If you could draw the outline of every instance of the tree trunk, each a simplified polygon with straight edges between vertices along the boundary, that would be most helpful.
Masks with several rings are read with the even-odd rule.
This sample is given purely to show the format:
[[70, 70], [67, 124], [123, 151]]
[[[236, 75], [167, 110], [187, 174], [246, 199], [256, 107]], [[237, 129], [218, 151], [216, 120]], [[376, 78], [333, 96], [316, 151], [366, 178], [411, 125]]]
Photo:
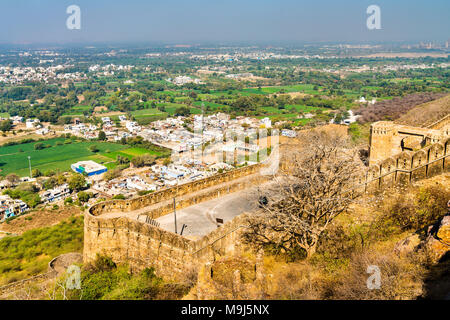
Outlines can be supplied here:
[[308, 260], [315, 254], [317, 246], [317, 243], [315, 243], [309, 247], [306, 251], [306, 260]]

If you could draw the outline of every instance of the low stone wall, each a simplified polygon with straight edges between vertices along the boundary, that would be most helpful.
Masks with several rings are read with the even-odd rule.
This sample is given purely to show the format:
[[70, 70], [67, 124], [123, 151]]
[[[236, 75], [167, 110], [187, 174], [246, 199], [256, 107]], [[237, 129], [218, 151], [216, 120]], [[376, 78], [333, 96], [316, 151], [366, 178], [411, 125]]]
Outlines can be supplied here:
[[154, 226], [124, 217], [109, 219], [102, 219], [85, 212], [84, 247], [83, 260], [87, 262], [95, 259], [97, 254], [109, 255], [117, 263], [127, 263], [132, 271], [139, 271], [147, 267], [154, 267], [158, 275], [168, 279], [178, 280], [182, 279], [193, 270], [197, 269], [199, 265], [214, 260], [217, 255], [229, 254], [239, 250], [238, 240], [238, 232], [242, 227], [245, 215], [240, 216], [225, 224], [204, 237], [196, 241], [185, 238], [179, 235]]
[[[188, 194], [184, 196], [180, 197], [176, 199], [176, 209], [179, 210], [195, 205], [202, 202], [221, 197], [221, 196], [249, 188], [256, 185], [267, 181], [267, 177], [257, 176], [252, 176], [244, 181], [236, 182], [232, 182], [228, 185], [215, 188], [209, 188], [203, 192], [197, 194], [192, 196]], [[141, 215], [147, 215], [153, 219], [156, 219], [167, 214], [173, 212], [173, 202], [170, 200], [163, 202], [162, 205], [155, 208], [150, 209]]]
[[[250, 187], [268, 179], [257, 174], [261, 168], [260, 164], [246, 167], [150, 194], [136, 199], [128, 200], [116, 200], [100, 203], [93, 206], [85, 213], [84, 228], [84, 242], [83, 261], [88, 262], [94, 260], [98, 254], [108, 255], [117, 263], [127, 263], [132, 271], [139, 271], [147, 267], [153, 266], [158, 274], [167, 279], [180, 279], [203, 263], [214, 260], [217, 255], [228, 254], [239, 249], [239, 230], [243, 228], [245, 214], [235, 218], [207, 235], [198, 240], [194, 241], [152, 225], [126, 217], [106, 218], [101, 217], [103, 213], [120, 211], [127, 212], [144, 208], [150, 205], [160, 203], [162, 204], [142, 213], [155, 219], [173, 211], [172, 197], [177, 197], [177, 209], [180, 209]], [[247, 176], [248, 180], [232, 182], [235, 180]], [[190, 195], [195, 191], [199, 191], [195, 195]], [[219, 185], [225, 182], [230, 184]]]
[[104, 201], [89, 208], [92, 215], [98, 216], [105, 212], [128, 212], [145, 207], [171, 199], [175, 197], [179, 197], [190, 193], [208, 188], [219, 184], [237, 179], [246, 176], [257, 173], [261, 166], [260, 164], [256, 164], [238, 169], [191, 182], [183, 184], [167, 189], [155, 192], [135, 199], [127, 200], [116, 200]]
[[[231, 254], [241, 251], [240, 237], [241, 231], [244, 230], [246, 214], [241, 215], [198, 240], [194, 241], [152, 225], [124, 217], [107, 219], [102, 217], [102, 213], [118, 211], [127, 212], [179, 197], [177, 207], [182, 208], [247, 187], [246, 183], [229, 184], [215, 189], [210, 187], [258, 172], [260, 165], [255, 165], [158, 192], [132, 200], [120, 200], [104, 202], [93, 206], [85, 213], [84, 246], [83, 260], [87, 262], [95, 259], [97, 254], [109, 255], [116, 263], [127, 263], [134, 272], [152, 266], [156, 269], [157, 274], [167, 279], [181, 279], [204, 263], [214, 261], [217, 256]], [[416, 152], [404, 152], [371, 166], [366, 174], [361, 176], [360, 183], [356, 189], [367, 192], [374, 192], [380, 189], [411, 182], [445, 172], [450, 171], [450, 138], [443, 142], [439, 142]], [[155, 219], [174, 210], [171, 203], [162, 205], [145, 213]], [[191, 196], [189, 193], [209, 188], [207, 192]]]

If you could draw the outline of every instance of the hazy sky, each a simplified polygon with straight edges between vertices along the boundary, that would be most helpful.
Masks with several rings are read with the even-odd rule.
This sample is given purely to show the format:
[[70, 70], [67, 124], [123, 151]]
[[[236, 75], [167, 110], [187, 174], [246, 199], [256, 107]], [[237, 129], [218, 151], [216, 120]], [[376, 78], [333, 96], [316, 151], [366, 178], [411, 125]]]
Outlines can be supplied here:
[[[450, 0], [255, 0], [68, 0], [0, 0], [0, 43], [101, 42], [145, 42], [158, 41], [187, 43], [209, 41], [225, 42], [242, 41], [262, 42], [281, 41], [297, 42], [304, 41], [393, 41], [444, 40], [450, 38]], [[381, 11], [381, 30], [368, 30], [366, 26], [366, 8], [372, 4], [380, 5]], [[81, 8], [81, 30], [67, 30], [66, 25], [67, 17], [66, 8], [73, 3]]]

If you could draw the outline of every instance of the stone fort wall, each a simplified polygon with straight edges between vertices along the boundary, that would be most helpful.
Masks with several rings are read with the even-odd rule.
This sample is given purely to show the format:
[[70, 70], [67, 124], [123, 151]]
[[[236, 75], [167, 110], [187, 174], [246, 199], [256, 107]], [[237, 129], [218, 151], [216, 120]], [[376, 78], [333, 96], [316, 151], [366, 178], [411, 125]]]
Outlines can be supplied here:
[[171, 280], [180, 280], [206, 262], [215, 260], [217, 256], [233, 254], [240, 251], [239, 238], [240, 231], [244, 228], [245, 214], [239, 216], [219, 227], [207, 235], [198, 240], [191, 240], [179, 235], [148, 224], [124, 217], [109, 219], [101, 219], [86, 212], [85, 216], [83, 261], [87, 262], [95, 259], [97, 254], [104, 254], [109, 256], [117, 263], [128, 263], [132, 272], [140, 271], [147, 267], [154, 267], [158, 275]]
[[393, 156], [390, 156], [383, 160], [370, 165], [365, 177], [361, 177], [360, 182], [360, 188], [364, 188], [365, 192], [373, 192], [377, 190], [391, 187], [396, 185], [407, 184], [439, 174], [450, 171], [450, 137], [444, 140], [430, 145], [417, 151], [403, 151]]
[[398, 125], [390, 121], [382, 121], [371, 124], [370, 132], [370, 165], [374, 164], [396, 155], [403, 151], [415, 151], [432, 144], [439, 142], [445, 142], [450, 136], [450, 115], [438, 121], [426, 128], [422, 128], [402, 125]]
[[261, 168], [261, 164], [255, 164], [224, 173], [211, 176], [206, 178], [191, 182], [182, 184], [177, 186], [152, 193], [134, 199], [126, 200], [111, 200], [102, 202], [93, 206], [89, 210], [92, 215], [97, 216], [107, 212], [128, 212], [166, 201], [174, 198], [175, 197], [179, 197], [217, 185], [226, 182], [232, 181], [237, 179], [243, 177], [258, 173]]
[[[177, 201], [177, 208], [181, 208], [248, 187], [256, 182], [260, 182], [264, 179], [258, 175], [261, 165], [258, 164], [235, 170], [146, 195], [135, 199], [106, 201], [93, 206], [85, 213], [83, 262], [93, 261], [98, 253], [110, 256], [117, 263], [127, 263], [132, 271], [139, 271], [147, 267], [153, 266], [158, 274], [168, 279], [181, 279], [192, 270], [196, 269], [198, 265], [214, 260], [217, 255], [229, 254], [240, 250], [239, 239], [239, 231], [244, 227], [245, 213], [226, 223], [207, 235], [198, 240], [192, 240], [149, 224], [125, 217], [111, 218], [103, 218], [102, 214], [116, 211], [127, 212], [169, 200], [173, 198], [186, 196], [193, 192], [209, 188], [225, 182], [231, 182], [229, 185]], [[174, 208], [169, 204], [148, 211], [145, 214], [155, 218], [171, 212]], [[233, 181], [242, 177], [249, 177], [248, 182], [233, 183]]]
[[[124, 217], [107, 219], [102, 217], [102, 213], [118, 211], [127, 212], [185, 195], [243, 177], [257, 174], [262, 165], [254, 165], [157, 192], [133, 200], [113, 200], [94, 205], [85, 213], [83, 261], [87, 262], [95, 259], [97, 253], [108, 255], [117, 263], [128, 263], [132, 271], [138, 271], [153, 266], [158, 274], [167, 279], [181, 279], [199, 266], [209, 261], [213, 261], [219, 255], [226, 255], [240, 252], [242, 245], [240, 241], [240, 234], [245, 228], [246, 214], [242, 214], [198, 240], [192, 240], [149, 224]], [[450, 171], [450, 138], [437, 141], [417, 151], [403, 151], [370, 165], [369, 169], [360, 179], [355, 191], [372, 193], [378, 190], [412, 182]], [[218, 196], [223, 193], [232, 192], [244, 187], [242, 184], [235, 185], [231, 188], [218, 190], [191, 198], [187, 198], [185, 203], [180, 205], [184, 207]], [[145, 213], [156, 218], [172, 210], [172, 206], [162, 206]], [[382, 131], [376, 134], [384, 135], [382, 126], [377, 128]]]

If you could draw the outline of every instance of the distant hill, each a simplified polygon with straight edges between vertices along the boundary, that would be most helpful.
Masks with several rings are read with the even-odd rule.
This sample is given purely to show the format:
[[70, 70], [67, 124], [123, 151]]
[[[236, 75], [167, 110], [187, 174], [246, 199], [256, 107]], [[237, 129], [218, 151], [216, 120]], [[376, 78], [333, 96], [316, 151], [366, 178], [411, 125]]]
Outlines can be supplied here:
[[421, 127], [425, 127], [430, 125], [446, 116], [450, 114], [450, 94], [442, 98], [425, 103], [415, 107], [400, 117], [396, 122], [402, 124]]
[[419, 106], [429, 102], [434, 101], [448, 95], [448, 93], [439, 93], [426, 92], [422, 93], [409, 94], [403, 97], [396, 97], [390, 100], [384, 100], [366, 107], [362, 107], [354, 113], [362, 116], [357, 120], [362, 123], [363, 123], [387, 120], [388, 121], [395, 121], [401, 118], [411, 110]]

